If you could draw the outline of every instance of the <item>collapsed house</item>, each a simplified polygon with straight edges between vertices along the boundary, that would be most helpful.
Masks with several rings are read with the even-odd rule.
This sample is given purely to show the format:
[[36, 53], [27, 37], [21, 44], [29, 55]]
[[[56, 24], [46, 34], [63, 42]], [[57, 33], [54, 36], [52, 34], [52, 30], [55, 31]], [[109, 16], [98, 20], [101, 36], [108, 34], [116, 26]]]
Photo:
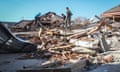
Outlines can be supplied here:
[[19, 31], [17, 32], [22, 31], [26, 31], [30, 30], [29, 26], [34, 22], [31, 20], [22, 20], [18, 22], [16, 24], [10, 28], [12, 32], [17, 31], [15, 32]]
[[[78, 70], [84, 72], [84, 70], [91, 70], [97, 68], [95, 67], [100, 65], [104, 64], [116, 62], [116, 61], [119, 62], [120, 56], [118, 56], [120, 52], [120, 29], [117, 25], [115, 28], [116, 23], [111, 23], [110, 20], [105, 19], [107, 18], [100, 18], [96, 16], [96, 19], [97, 17], [99, 21], [94, 24], [95, 23], [87, 24], [86, 24], [82, 26], [76, 26], [72, 27], [72, 31], [71, 32], [63, 30], [58, 28], [63, 22], [63, 20], [61, 16], [57, 16], [56, 14], [52, 12], [48, 12], [40, 17], [40, 20], [43, 25], [48, 26], [55, 26], [51, 28], [45, 28], [43, 31], [40, 27], [39, 31], [36, 31], [37, 36], [34, 36], [28, 40], [38, 46], [38, 48], [36, 52], [32, 53], [26, 53], [22, 55], [18, 56], [15, 63], [11, 62], [12, 65], [14, 65], [18, 62], [16, 61], [21, 61], [21, 63], [22, 64], [24, 60], [33, 60], [31, 66], [30, 63], [25, 63], [25, 65], [22, 65], [18, 67], [20, 68], [16, 71], [19, 72], [30, 72], [28, 71], [35, 72], [78, 72]], [[30, 25], [30, 27], [27, 27], [31, 29], [33, 25], [34, 27], [34, 20], [30, 22], [20, 22], [20, 26], [19, 24], [15, 25], [23, 28]], [[21, 25], [25, 23], [27, 24], [23, 25]], [[94, 67], [90, 67], [92, 66], [96, 66]], [[4, 70], [4, 69], [5, 68], [1, 69]], [[116, 55], [117, 53], [117, 57]], [[35, 62], [34, 60], [35, 58]], [[36, 61], [37, 59], [37, 63]]]
[[[54, 28], [55, 27], [59, 27], [62, 23], [63, 25], [63, 21], [64, 22], [62, 17], [53, 12], [50, 12], [46, 13], [41, 16], [40, 17], [40, 23], [45, 27], [49, 27], [50, 29], [50, 27]], [[17, 22], [14, 26], [10, 27], [11, 31], [17, 31], [15, 32], [26, 31], [32, 31], [36, 30], [41, 26], [39, 24], [35, 24], [35, 20], [22, 20], [18, 22]]]
[[[111, 27], [111, 25], [115, 25], [114, 23], [110, 24], [109, 25], [109, 21], [105, 21], [107, 20], [103, 18], [103, 19], [98, 17], [99, 19], [98, 23], [96, 24], [88, 24], [79, 28], [80, 29], [73, 29], [72, 32], [66, 32], [66, 35], [64, 31], [62, 33], [60, 29], [55, 28], [42, 30], [41, 28], [39, 32], [38, 31], [38, 36], [35, 36], [31, 39], [30, 40], [31, 42], [37, 45], [39, 45], [38, 52], [34, 53], [25, 54], [19, 57], [18, 56], [18, 60], [29, 59], [45, 59], [45, 62], [42, 63], [38, 62], [38, 64], [36, 64], [29, 66], [25, 66], [19, 70], [17, 71], [20, 72], [28, 71], [32, 71], [51, 72], [49, 71], [58, 72], [77, 72], [78, 70], [82, 71], [82, 69], [88, 70], [89, 67], [91, 71], [94, 67], [92, 68], [91, 69], [91, 65], [95, 66], [95, 67], [100, 65], [110, 63], [112, 63], [119, 59], [120, 57], [116, 56], [116, 52], [118, 55], [120, 51], [119, 50], [120, 44], [119, 46], [120, 40], [120, 31], [119, 27], [117, 30], [115, 27]], [[107, 31], [106, 29], [105, 31], [106, 27], [110, 28]], [[116, 51], [117, 49], [118, 51]]]
[[40, 17], [40, 20], [42, 24], [48, 24], [53, 25], [56, 26], [54, 25], [58, 26], [63, 23], [63, 18], [55, 13], [53, 12], [49, 12], [45, 14]]
[[102, 14], [102, 17], [105, 17], [111, 19], [115, 22], [115, 21], [119, 21], [120, 23], [120, 5], [117, 6], [112, 8]]

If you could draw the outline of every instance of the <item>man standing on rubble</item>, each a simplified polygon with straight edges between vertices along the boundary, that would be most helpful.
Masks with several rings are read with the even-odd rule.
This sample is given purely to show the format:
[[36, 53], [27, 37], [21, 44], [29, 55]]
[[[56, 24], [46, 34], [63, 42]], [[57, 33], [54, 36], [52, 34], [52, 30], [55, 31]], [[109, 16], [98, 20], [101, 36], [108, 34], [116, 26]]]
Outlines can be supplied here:
[[70, 29], [71, 31], [71, 18], [72, 14], [69, 8], [67, 6], [66, 9], [66, 17], [65, 21], [66, 25], [66, 29]]
[[35, 17], [35, 27], [38, 26], [36, 27], [40, 26], [43, 30], [43, 25], [41, 24], [40, 19], [41, 13], [39, 12]]

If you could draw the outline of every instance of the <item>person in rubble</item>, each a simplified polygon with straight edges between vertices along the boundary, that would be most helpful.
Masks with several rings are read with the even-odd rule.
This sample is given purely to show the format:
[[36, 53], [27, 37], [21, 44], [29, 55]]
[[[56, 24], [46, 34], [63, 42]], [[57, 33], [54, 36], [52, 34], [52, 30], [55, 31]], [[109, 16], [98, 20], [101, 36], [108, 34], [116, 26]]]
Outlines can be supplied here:
[[66, 19], [65, 20], [66, 24], [66, 28], [71, 30], [71, 19], [72, 13], [68, 7], [66, 7]]
[[41, 12], [40, 14], [40, 11], [37, 15], [36, 13], [35, 20], [35, 27], [38, 26], [36, 27], [41, 26], [39, 27], [43, 28], [43, 26], [40, 21]]
[[65, 14], [62, 13], [61, 15], [64, 20], [66, 19], [66, 18]]
[[66, 21], [65, 22], [66, 17], [65, 14], [62, 13], [61, 15], [63, 19], [63, 27], [65, 27]]

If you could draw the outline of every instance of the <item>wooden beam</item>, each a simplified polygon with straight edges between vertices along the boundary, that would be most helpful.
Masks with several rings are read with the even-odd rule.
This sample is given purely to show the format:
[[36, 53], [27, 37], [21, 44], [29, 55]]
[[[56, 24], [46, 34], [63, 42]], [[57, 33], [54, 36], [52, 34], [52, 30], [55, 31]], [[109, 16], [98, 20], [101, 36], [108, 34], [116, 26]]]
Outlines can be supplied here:
[[113, 22], [115, 22], [115, 16], [111, 16], [113, 17]]

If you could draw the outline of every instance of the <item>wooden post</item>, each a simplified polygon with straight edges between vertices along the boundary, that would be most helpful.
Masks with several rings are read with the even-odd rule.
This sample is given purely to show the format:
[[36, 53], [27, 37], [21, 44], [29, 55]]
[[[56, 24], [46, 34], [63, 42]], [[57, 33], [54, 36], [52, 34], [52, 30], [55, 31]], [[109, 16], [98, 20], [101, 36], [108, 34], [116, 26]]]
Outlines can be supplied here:
[[111, 16], [113, 17], [113, 22], [115, 22], [115, 16]]

